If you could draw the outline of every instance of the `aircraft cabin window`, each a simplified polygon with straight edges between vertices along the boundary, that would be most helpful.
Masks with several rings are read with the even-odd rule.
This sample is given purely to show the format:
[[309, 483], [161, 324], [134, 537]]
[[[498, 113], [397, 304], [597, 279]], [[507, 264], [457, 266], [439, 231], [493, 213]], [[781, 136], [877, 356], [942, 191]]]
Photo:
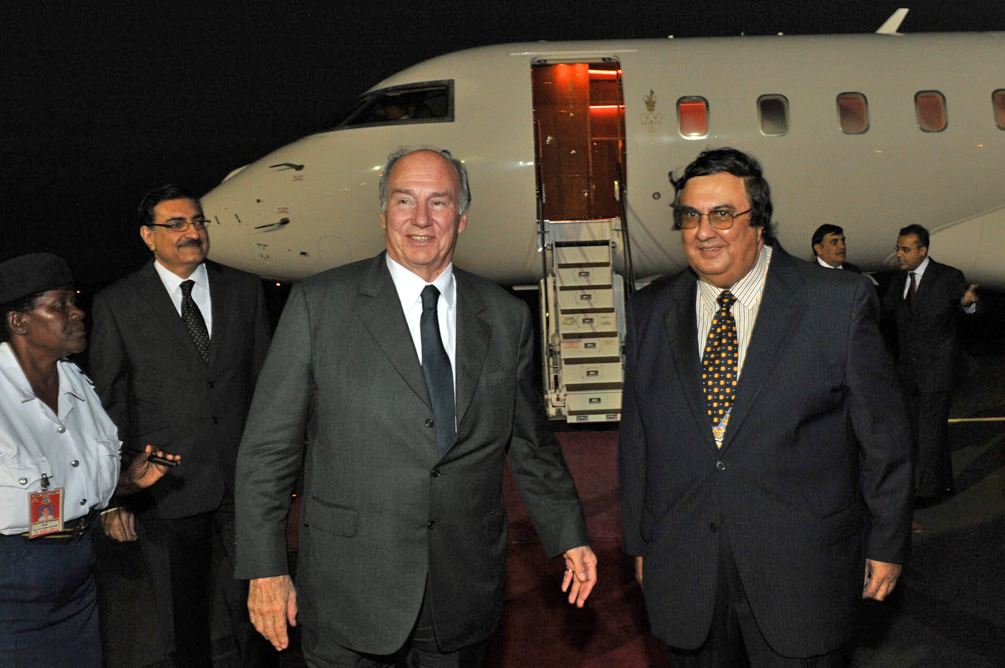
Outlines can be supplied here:
[[915, 96], [915, 103], [918, 125], [921, 130], [927, 132], [941, 132], [947, 128], [947, 116], [946, 101], [944, 95], [937, 91], [920, 91]]
[[699, 96], [690, 96], [680, 98], [677, 103], [679, 133], [686, 138], [702, 138], [708, 136], [708, 117], [709, 113], [707, 100]]
[[440, 81], [394, 87], [372, 92], [363, 96], [344, 121], [338, 124], [337, 128], [414, 123], [453, 122], [453, 81]]
[[1001, 130], [1005, 130], [1005, 89], [999, 89], [993, 92], [993, 104], [996, 126]]
[[864, 94], [855, 92], [848, 92], [837, 95], [837, 104], [841, 131], [846, 134], [864, 134], [869, 128], [868, 102]]
[[767, 136], [779, 136], [784, 135], [788, 132], [789, 124], [789, 109], [787, 97], [781, 95], [774, 94], [760, 96], [757, 102], [760, 127], [761, 133]]

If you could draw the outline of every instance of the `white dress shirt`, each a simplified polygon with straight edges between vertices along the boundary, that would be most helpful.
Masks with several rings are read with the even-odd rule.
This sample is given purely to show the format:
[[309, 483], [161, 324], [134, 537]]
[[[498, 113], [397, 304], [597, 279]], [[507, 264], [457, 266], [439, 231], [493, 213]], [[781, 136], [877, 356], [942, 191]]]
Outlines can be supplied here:
[[118, 483], [120, 464], [120, 443], [115, 425], [105, 411], [89, 380], [74, 363], [63, 360], [56, 363], [59, 377], [58, 414], [35, 395], [8, 342], [0, 343], [0, 534], [13, 535], [29, 531], [30, 493], [42, 491], [42, 475], [48, 478], [50, 490], [63, 489], [63, 522], [86, 516], [91, 509], [101, 509], [107, 505]]
[[906, 298], [910, 284], [910, 274], [914, 272], [915, 278], [915, 287], [916, 291], [920, 285], [923, 275], [929, 264], [929, 258], [926, 256], [919, 266], [913, 270], [908, 272], [903, 287], [902, 298]]
[[181, 283], [186, 280], [193, 280], [192, 298], [203, 316], [210, 338], [212, 338], [212, 311], [209, 281], [207, 270], [204, 263], [199, 265], [193, 273], [185, 280], [163, 266], [155, 259], [154, 266], [180, 317], [182, 297]]
[[[427, 284], [424, 280], [392, 259], [389, 255], [385, 255], [388, 268], [399, 298], [420, 364], [422, 359], [422, 351], [420, 325], [422, 310], [421, 293]], [[437, 316], [441, 339], [451, 365], [456, 395], [456, 365], [455, 361], [456, 341], [456, 284], [451, 262], [446, 268], [432, 283], [440, 292], [437, 307]]]

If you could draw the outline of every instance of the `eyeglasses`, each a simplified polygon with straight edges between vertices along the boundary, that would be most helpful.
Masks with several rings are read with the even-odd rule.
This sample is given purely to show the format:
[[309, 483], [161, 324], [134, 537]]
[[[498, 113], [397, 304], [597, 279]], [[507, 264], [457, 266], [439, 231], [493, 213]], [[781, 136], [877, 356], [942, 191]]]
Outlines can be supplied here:
[[744, 211], [735, 213], [726, 209], [714, 209], [706, 213], [702, 213], [690, 207], [675, 207], [673, 212], [675, 229], [693, 229], [699, 227], [702, 217], [706, 217], [709, 223], [714, 229], [721, 230], [731, 229], [736, 218], [752, 212], [752, 208]]
[[172, 219], [167, 223], [147, 223], [147, 226], [154, 227], [161, 227], [173, 232], [183, 232], [188, 230], [190, 226], [198, 230], [204, 230], [209, 220], [202, 218], [195, 218], [188, 220], [180, 219]]

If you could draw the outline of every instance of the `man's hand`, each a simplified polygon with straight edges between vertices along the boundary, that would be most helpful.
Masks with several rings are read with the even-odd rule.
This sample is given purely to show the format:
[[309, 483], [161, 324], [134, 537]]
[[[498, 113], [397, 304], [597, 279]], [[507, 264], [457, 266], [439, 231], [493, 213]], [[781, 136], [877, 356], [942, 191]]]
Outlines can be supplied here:
[[643, 556], [635, 556], [634, 559], [634, 574], [637, 582], [641, 587], [643, 580]]
[[597, 581], [597, 569], [598, 561], [597, 557], [589, 545], [569, 549], [564, 554], [566, 569], [562, 584], [562, 592], [568, 591], [568, 602], [581, 608], [590, 594]]
[[168, 465], [150, 461], [149, 457], [153, 456], [180, 463], [181, 459], [180, 455], [167, 454], [160, 450], [155, 450], [154, 446], [148, 444], [143, 451], [135, 456], [129, 466], [122, 472], [116, 491], [117, 495], [126, 495], [135, 493], [150, 486], [162, 478], [172, 467]]
[[870, 598], [880, 601], [884, 600], [894, 589], [902, 569], [902, 564], [884, 562], [866, 559], [864, 584], [862, 598], [866, 599]]
[[250, 620], [261, 635], [271, 642], [277, 651], [285, 650], [289, 644], [287, 629], [287, 623], [291, 626], [296, 626], [297, 605], [296, 600], [296, 590], [289, 575], [250, 579], [248, 602]]
[[967, 308], [979, 300], [977, 293], [978, 284], [971, 284], [961, 299], [961, 305], [963, 308]]
[[138, 538], [135, 528], [135, 516], [131, 511], [123, 507], [118, 507], [103, 512], [100, 516], [102, 528], [105, 535], [114, 540], [121, 542], [129, 542], [136, 541]]

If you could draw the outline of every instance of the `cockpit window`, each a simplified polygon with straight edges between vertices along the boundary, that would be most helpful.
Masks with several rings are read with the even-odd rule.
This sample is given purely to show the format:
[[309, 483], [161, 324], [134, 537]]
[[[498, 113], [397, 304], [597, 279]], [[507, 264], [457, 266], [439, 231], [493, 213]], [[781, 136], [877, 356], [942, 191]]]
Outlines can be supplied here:
[[453, 122], [453, 81], [438, 81], [400, 86], [374, 91], [363, 96], [343, 122], [338, 125], [336, 129], [351, 127], [372, 126], [410, 123]]

